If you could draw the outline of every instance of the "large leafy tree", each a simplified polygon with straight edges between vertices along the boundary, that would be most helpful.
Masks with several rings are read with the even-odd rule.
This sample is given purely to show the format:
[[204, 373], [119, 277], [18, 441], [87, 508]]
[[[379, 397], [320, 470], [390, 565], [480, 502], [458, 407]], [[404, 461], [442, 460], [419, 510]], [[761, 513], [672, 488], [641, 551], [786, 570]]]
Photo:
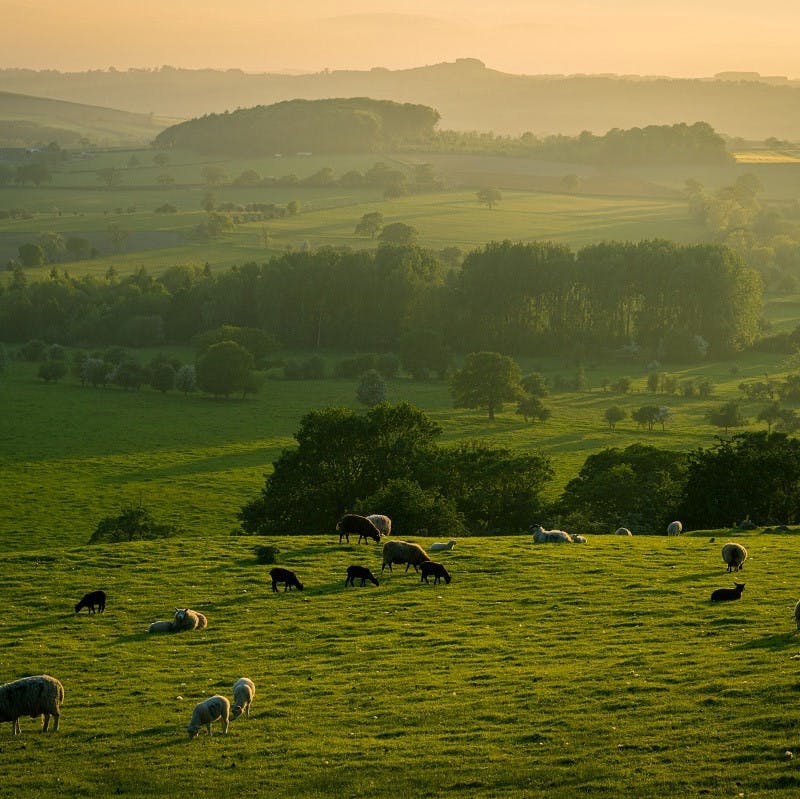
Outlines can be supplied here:
[[253, 363], [252, 355], [238, 343], [231, 341], [224, 341], [211, 346], [198, 358], [196, 366], [196, 377], [197, 385], [200, 389], [216, 396], [228, 396], [233, 393], [246, 391], [250, 383], [250, 374]]
[[474, 408], [484, 408], [488, 410], [489, 419], [494, 420], [496, 411], [501, 411], [504, 402], [517, 399], [522, 395], [521, 374], [518, 364], [510, 357], [497, 352], [478, 352], [467, 355], [463, 367], [452, 376], [451, 383], [451, 392], [455, 407]]

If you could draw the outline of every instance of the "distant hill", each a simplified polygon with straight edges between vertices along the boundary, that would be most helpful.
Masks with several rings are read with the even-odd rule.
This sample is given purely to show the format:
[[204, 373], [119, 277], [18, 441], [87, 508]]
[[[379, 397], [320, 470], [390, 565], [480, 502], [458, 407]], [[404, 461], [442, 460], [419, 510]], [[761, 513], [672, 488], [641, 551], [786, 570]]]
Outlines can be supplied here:
[[44, 143], [56, 142], [62, 147], [79, 147], [84, 139], [95, 145], [111, 146], [139, 145], [151, 142], [160, 131], [174, 119], [157, 118], [150, 115], [47, 98], [0, 92], [0, 147], [29, 147]]
[[598, 135], [613, 129], [704, 120], [722, 134], [762, 140], [771, 137], [796, 140], [800, 129], [800, 82], [777, 78], [763, 78], [753, 73], [723, 73], [715, 78], [691, 79], [603, 75], [537, 76], [515, 75], [493, 70], [474, 58], [404, 70], [334, 71], [303, 75], [247, 74], [238, 70], [189, 70], [170, 68], [72, 73], [8, 69], [0, 71], [0, 85], [11, 91], [182, 119], [299, 98], [367, 97], [427, 105], [441, 112], [441, 129], [490, 131], [518, 135], [528, 130], [537, 135], [556, 133], [575, 135], [586, 129]]

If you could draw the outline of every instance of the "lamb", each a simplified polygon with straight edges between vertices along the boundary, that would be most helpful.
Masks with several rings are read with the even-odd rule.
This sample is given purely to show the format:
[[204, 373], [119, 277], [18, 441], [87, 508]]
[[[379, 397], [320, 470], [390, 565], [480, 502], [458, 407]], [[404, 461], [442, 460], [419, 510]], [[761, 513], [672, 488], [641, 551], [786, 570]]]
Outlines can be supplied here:
[[670, 523], [667, 528], [667, 536], [676, 536], [681, 534], [683, 530], [682, 522], [676, 520]]
[[621, 527], [616, 530], [615, 535], [624, 536], [632, 536], [632, 532], [627, 528], [623, 527]]
[[299, 580], [294, 572], [285, 568], [279, 567], [275, 567], [269, 572], [272, 580], [272, 588], [273, 592], [277, 592], [277, 583], [284, 583], [284, 591], [290, 590], [294, 587], [301, 591], [304, 590], [304, 586]]
[[361, 587], [365, 587], [367, 579], [368, 580], [378, 587], [379, 583], [368, 567], [357, 565], [350, 565], [347, 569], [347, 575], [345, 585], [355, 586], [354, 580], [359, 578]]
[[157, 621], [153, 622], [148, 626], [147, 633], [174, 632], [176, 631], [174, 620], [168, 621]]
[[584, 544], [588, 542], [585, 536], [578, 534], [572, 534], [572, 539], [573, 543], [580, 544]]
[[539, 525], [533, 525], [528, 529], [534, 532], [533, 539], [533, 543], [573, 543], [573, 539], [569, 533], [559, 530], [545, 530]]
[[233, 685], [233, 689], [234, 703], [232, 707], [232, 720], [236, 719], [243, 714], [249, 719], [249, 710], [255, 694], [255, 687], [253, 682], [249, 678], [243, 677], [237, 680]]
[[366, 517], [379, 531], [382, 536], [387, 536], [391, 534], [392, 522], [388, 516], [381, 514], [371, 514]]
[[712, 602], [719, 601], [739, 600], [746, 584], [741, 584], [734, 582], [735, 587], [734, 589], [724, 588], [716, 589], [712, 594], [710, 599]]
[[741, 544], [730, 542], [724, 545], [722, 549], [722, 559], [728, 565], [727, 572], [742, 570], [744, 563], [748, 556], [747, 551]]
[[393, 540], [385, 543], [383, 547], [383, 560], [381, 572], [383, 572], [387, 564], [392, 572], [392, 564], [406, 564], [406, 573], [412, 564], [417, 572], [418, 567], [421, 563], [431, 560], [422, 547], [417, 544], [398, 540]]
[[76, 614], [83, 608], [88, 608], [89, 614], [95, 614], [95, 606], [97, 606], [99, 613], [103, 613], [106, 605], [106, 593], [101, 590], [96, 590], [84, 595], [82, 599], [76, 604], [74, 609]]
[[431, 544], [429, 548], [430, 551], [451, 551], [456, 544], [455, 540], [450, 539], [448, 542], [436, 542]]
[[428, 583], [428, 576], [434, 575], [434, 584], [438, 584], [443, 577], [446, 584], [450, 584], [451, 580], [451, 576], [446, 569], [443, 564], [432, 561], [426, 561], [421, 564], [421, 577], [420, 582]]
[[349, 543], [349, 538], [350, 534], [358, 535], [358, 544], [363, 539], [365, 544], [369, 538], [376, 542], [380, 542], [381, 534], [378, 528], [369, 518], [355, 514], [345, 514], [336, 525], [336, 529], [339, 533], [339, 543], [341, 543], [343, 538]]
[[205, 615], [197, 611], [186, 608], [182, 609], [176, 608], [173, 625], [175, 631], [181, 631], [198, 629], [199, 630], [205, 629], [207, 625], [207, 619]]
[[44, 716], [42, 732], [47, 731], [51, 714], [54, 722], [53, 733], [59, 729], [60, 706], [64, 698], [64, 690], [62, 684], [51, 676], [44, 674], [36, 676], [29, 676], [0, 686], [0, 722], [12, 721], [12, 736], [20, 733], [19, 717], [24, 716], [37, 717]]
[[229, 701], [225, 696], [215, 695], [194, 706], [190, 722], [186, 728], [190, 739], [194, 738], [198, 733], [200, 727], [205, 725], [210, 737], [212, 734], [211, 723], [220, 719], [223, 734], [227, 734], [229, 725], [230, 705]]

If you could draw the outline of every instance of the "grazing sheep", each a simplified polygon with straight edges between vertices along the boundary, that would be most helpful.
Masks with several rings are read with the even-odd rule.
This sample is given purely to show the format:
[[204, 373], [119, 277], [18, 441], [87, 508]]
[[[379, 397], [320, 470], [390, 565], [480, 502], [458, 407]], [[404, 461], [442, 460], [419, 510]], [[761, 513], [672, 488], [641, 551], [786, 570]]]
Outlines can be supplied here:
[[430, 551], [451, 551], [455, 545], [456, 541], [452, 539], [445, 543], [443, 542], [436, 542], [431, 544], [429, 548]]
[[211, 723], [220, 719], [223, 734], [227, 734], [229, 725], [230, 705], [229, 701], [225, 696], [215, 695], [194, 706], [190, 722], [186, 728], [190, 739], [194, 738], [198, 733], [200, 727], [205, 725], [210, 737], [212, 734]]
[[627, 528], [623, 527], [619, 527], [615, 532], [615, 535], [624, 536], [632, 536], [632, 532]]
[[64, 690], [62, 684], [56, 679], [48, 675], [40, 675], [26, 677], [0, 686], [0, 722], [12, 721], [12, 736], [20, 733], [19, 717], [24, 716], [37, 717], [44, 716], [42, 732], [47, 731], [51, 714], [54, 721], [53, 732], [58, 731], [60, 716], [60, 706], [64, 698]]
[[742, 593], [746, 585], [734, 582], [735, 587], [734, 589], [724, 588], [716, 589], [712, 594], [710, 599], [712, 602], [719, 601], [723, 601], [736, 600], [740, 599]]
[[253, 682], [249, 678], [243, 677], [237, 680], [233, 685], [233, 689], [234, 703], [232, 707], [232, 720], [236, 719], [243, 714], [249, 719], [249, 710], [255, 694], [255, 687]]
[[572, 543], [573, 539], [569, 533], [559, 530], [545, 530], [539, 525], [534, 525], [529, 528], [529, 531], [533, 531], [533, 543]]
[[106, 605], [106, 593], [100, 589], [86, 594], [75, 606], [74, 610], [77, 615], [82, 608], [88, 608], [89, 615], [95, 613], [95, 606], [97, 606], [99, 613], [103, 613]]
[[345, 585], [355, 586], [354, 580], [359, 578], [361, 587], [365, 587], [367, 579], [368, 580], [378, 587], [379, 583], [368, 567], [357, 565], [350, 565], [347, 569], [347, 575]]
[[207, 625], [207, 619], [205, 615], [197, 611], [186, 608], [182, 609], [176, 608], [173, 622], [175, 631], [184, 631], [197, 629], [200, 630], [205, 629]]
[[148, 626], [147, 633], [174, 632], [176, 631], [174, 620], [169, 621], [155, 621]]
[[432, 561], [426, 561], [421, 564], [421, 577], [420, 582], [428, 583], [428, 576], [434, 575], [434, 584], [438, 584], [443, 577], [446, 584], [450, 584], [451, 580], [451, 576], [446, 569], [443, 564]]
[[388, 566], [392, 572], [392, 564], [406, 564], [406, 573], [412, 564], [417, 572], [418, 567], [421, 563], [431, 560], [422, 547], [417, 544], [398, 540], [393, 540], [385, 543], [383, 547], [383, 560], [381, 572]]
[[800, 630], [800, 601], [798, 601], [794, 607], [794, 615], [797, 625], [797, 629]]
[[336, 529], [339, 533], [339, 543], [341, 543], [343, 538], [349, 543], [349, 534], [358, 535], [357, 543], [360, 543], [363, 537], [365, 544], [369, 538], [376, 542], [380, 542], [381, 534], [378, 528], [371, 520], [366, 517], [355, 514], [345, 514], [336, 525]]
[[728, 565], [727, 572], [742, 570], [744, 563], [748, 556], [747, 550], [741, 545], [737, 543], [732, 542], [725, 544], [722, 548], [722, 559]]
[[279, 567], [275, 567], [269, 572], [272, 580], [272, 588], [273, 592], [278, 592], [277, 583], [284, 583], [284, 591], [290, 590], [294, 587], [301, 591], [304, 590], [304, 586], [299, 580], [294, 572], [285, 568]]
[[391, 534], [392, 522], [388, 516], [380, 514], [371, 514], [366, 517], [379, 531], [382, 536], [387, 536]]
[[573, 543], [580, 544], [584, 544], [588, 542], [585, 536], [578, 534], [572, 534], [572, 539]]
[[670, 523], [667, 528], [667, 536], [676, 536], [681, 534], [683, 530], [682, 522], [676, 520]]

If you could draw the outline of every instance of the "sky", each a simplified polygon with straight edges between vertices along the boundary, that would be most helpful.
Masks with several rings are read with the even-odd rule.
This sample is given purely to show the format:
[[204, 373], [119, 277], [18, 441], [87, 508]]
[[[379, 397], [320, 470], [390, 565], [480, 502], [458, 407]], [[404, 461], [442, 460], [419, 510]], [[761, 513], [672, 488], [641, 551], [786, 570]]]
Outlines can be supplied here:
[[239, 69], [249, 72], [316, 72], [326, 69], [410, 68], [468, 57], [478, 58], [490, 68], [518, 74], [605, 73], [705, 77], [724, 71], [746, 71], [800, 78], [800, 1], [768, 0], [763, 4], [738, 0], [428, 0], [304, 0], [294, 3], [274, 0], [0, 0], [0, 68], [56, 69], [62, 71], [160, 67]]

